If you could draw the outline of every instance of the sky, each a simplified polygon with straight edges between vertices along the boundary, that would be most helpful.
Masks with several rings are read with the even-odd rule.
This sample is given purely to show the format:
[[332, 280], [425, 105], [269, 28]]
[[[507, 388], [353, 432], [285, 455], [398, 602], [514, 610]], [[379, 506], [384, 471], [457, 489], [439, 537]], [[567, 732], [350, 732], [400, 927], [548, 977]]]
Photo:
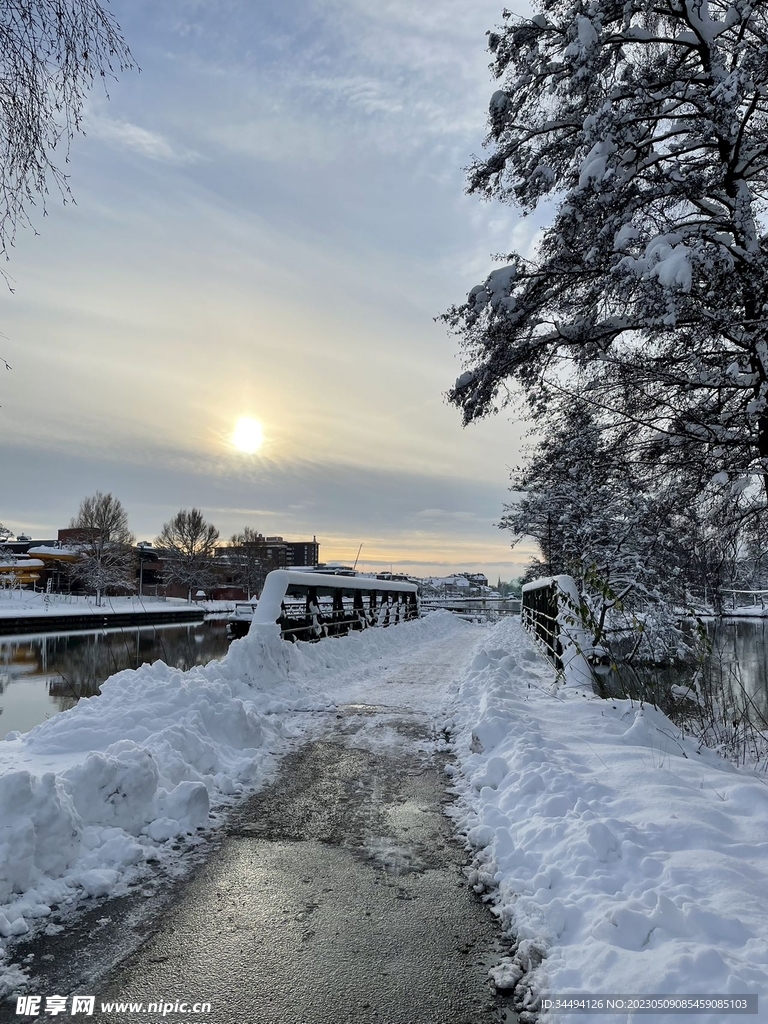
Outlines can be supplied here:
[[[318, 538], [322, 561], [352, 561], [362, 542], [359, 569], [390, 568], [423, 576], [467, 569], [505, 580], [521, 574], [532, 550], [497, 528], [527, 429], [511, 411], [467, 428], [442, 396], [462, 370], [457, 342], [435, 318], [493, 270], [492, 253], [530, 249], [537, 225], [508, 207], [465, 196], [463, 169], [482, 147], [492, 83], [484, 33], [502, 21], [500, 0], [259, 0], [115, 0], [111, 5], [140, 68], [92, 92], [67, 165], [74, 202], [63, 205], [55, 193], [32, 214], [35, 231], [21, 230], [7, 270], [14, 288], [0, 295], [0, 353], [13, 367], [0, 375], [0, 521], [14, 531], [45, 539], [67, 524], [85, 495], [110, 491], [124, 503], [136, 538], [151, 540], [179, 508], [199, 507], [225, 538], [247, 526], [294, 540]], [[236, 420], [247, 415], [263, 424], [264, 445], [248, 455], [231, 443]]]

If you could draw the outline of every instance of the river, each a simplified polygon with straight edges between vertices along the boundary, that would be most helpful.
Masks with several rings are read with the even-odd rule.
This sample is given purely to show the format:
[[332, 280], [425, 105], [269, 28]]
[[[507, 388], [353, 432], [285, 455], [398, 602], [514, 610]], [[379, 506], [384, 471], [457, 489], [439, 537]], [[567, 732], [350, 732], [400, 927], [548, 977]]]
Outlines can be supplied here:
[[[703, 720], [710, 721], [711, 717], [706, 711], [712, 704], [729, 709], [728, 722], [746, 721], [756, 730], [768, 730], [768, 619], [755, 617], [738, 619], [710, 619], [704, 621], [712, 651], [701, 666], [693, 661], [662, 665], [637, 663], [629, 666], [619, 660], [617, 670], [603, 679], [603, 692], [614, 697], [625, 695], [657, 704], [677, 722], [691, 714], [697, 720], [703, 712]], [[702, 702], [697, 710], [689, 703], [690, 689], [695, 684]]]
[[758, 728], [768, 721], [768, 619], [740, 619], [736, 620], [716, 620], [710, 629], [713, 650], [708, 663], [716, 685], [720, 683], [726, 692], [730, 693], [733, 704], [750, 716]]
[[68, 709], [81, 699], [97, 694], [101, 683], [115, 672], [160, 660], [184, 670], [223, 657], [228, 648], [226, 621], [208, 620], [198, 623], [118, 629], [91, 633], [51, 634], [10, 638], [0, 637], [0, 740], [13, 730], [25, 731], [55, 714]]

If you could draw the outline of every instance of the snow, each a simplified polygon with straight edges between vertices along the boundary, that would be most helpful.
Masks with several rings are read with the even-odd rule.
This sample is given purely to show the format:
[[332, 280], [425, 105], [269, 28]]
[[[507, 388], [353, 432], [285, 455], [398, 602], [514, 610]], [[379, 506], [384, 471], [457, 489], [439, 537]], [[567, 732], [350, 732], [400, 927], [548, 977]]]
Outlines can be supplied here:
[[616, 234], [614, 238], [614, 250], [618, 251], [626, 248], [631, 242], [639, 237], [639, 232], [632, 223], [625, 223]]
[[470, 371], [465, 371], [457, 378], [454, 386], [456, 390], [460, 390], [466, 387], [473, 382], [475, 378], [475, 374]]
[[647, 257], [649, 264], [653, 261], [650, 272], [651, 276], [656, 276], [664, 288], [678, 288], [685, 293], [690, 292], [692, 283], [692, 273], [689, 258], [689, 251], [685, 245], [681, 243], [670, 245], [665, 242], [660, 242], [654, 246], [649, 246]]
[[44, 568], [45, 563], [42, 560], [31, 558], [22, 555], [3, 559], [0, 563], [4, 568], [9, 566], [15, 568], [19, 568], [26, 571], [34, 569]]
[[32, 556], [39, 555], [45, 555], [55, 557], [69, 557], [78, 556], [82, 553], [79, 548], [65, 545], [38, 545], [29, 548], [26, 553]]
[[[514, 311], [516, 299], [510, 293], [518, 273], [515, 265], [507, 265], [491, 272], [484, 284], [476, 286], [471, 290], [468, 296], [468, 302], [478, 310], [484, 309], [487, 304], [494, 310], [501, 308]], [[468, 371], [461, 375], [456, 385], [457, 389], [463, 387], [473, 380], [476, 375]]]
[[[499, 967], [501, 980], [518, 975], [529, 997], [567, 993], [764, 993], [768, 958], [768, 787], [763, 779], [737, 769], [685, 739], [661, 712], [623, 700], [602, 701], [586, 690], [554, 687], [551, 673], [517, 620], [503, 620], [484, 638], [451, 710], [458, 763], [452, 777], [461, 798], [455, 816], [475, 854], [473, 881], [494, 894], [495, 909], [505, 927], [520, 937], [516, 955]], [[544, 1013], [540, 1024], [590, 1019], [581, 1015]], [[657, 1024], [694, 1021], [694, 1015], [658, 1015]], [[595, 1018], [607, 1024], [625, 1024], [629, 1015], [607, 1013]]]
[[492, 96], [489, 105], [489, 111], [492, 116], [497, 116], [503, 114], [509, 104], [509, 97], [503, 90], [497, 90]]
[[[119, 893], [142, 878], [154, 861], [170, 866], [180, 855], [170, 842], [211, 824], [211, 812], [268, 780], [289, 743], [312, 725], [311, 711], [327, 712], [339, 695], [343, 673], [352, 676], [352, 692], [373, 665], [376, 682], [381, 682], [380, 660], [411, 662], [420, 645], [433, 644], [470, 627], [444, 612], [388, 629], [368, 630], [318, 644], [284, 643], [275, 624], [254, 626], [245, 638], [233, 642], [225, 659], [182, 672], [161, 662], [118, 673], [102, 684], [100, 696], [87, 699], [22, 735], [11, 732], [0, 746], [0, 940], [25, 933], [55, 908], [67, 911], [85, 898]], [[5, 990], [18, 983], [18, 970], [8, 965]], [[0, 999], [5, 992], [0, 949]]]
[[576, 19], [579, 43], [583, 51], [594, 45], [598, 39], [598, 34], [592, 21], [582, 15], [578, 15]]
[[621, 265], [631, 270], [640, 277], [656, 277], [664, 288], [690, 293], [692, 285], [692, 269], [690, 261], [691, 251], [683, 242], [681, 237], [677, 232], [654, 237], [647, 245], [643, 257], [638, 260], [627, 256], [621, 261]]
[[[490, 895], [496, 914], [519, 944], [490, 969], [494, 980], [520, 998], [571, 992], [731, 994], [763, 991], [768, 960], [768, 785], [686, 740], [660, 712], [625, 701], [598, 699], [584, 687], [560, 685], [516, 617], [490, 627], [472, 626], [444, 611], [417, 621], [310, 644], [284, 644], [273, 625], [254, 625], [222, 661], [182, 673], [161, 663], [118, 674], [102, 686], [102, 694], [0, 745], [0, 942], [45, 926], [52, 912], [77, 907], [84, 900], [118, 893], [145, 876], [153, 862], [172, 868], [215, 809], [222, 809], [271, 778], [283, 752], [328, 724], [328, 712], [339, 702], [386, 703], [428, 713], [449, 730], [455, 761], [445, 767], [457, 799], [451, 813], [472, 852], [471, 881]], [[360, 742], [391, 748], [398, 736], [374, 716]], [[23, 972], [8, 959], [0, 985], [13, 992], [23, 981]], [[540, 1024], [571, 1024], [577, 1017], [541, 1014]], [[694, 1017], [655, 1015], [656, 1024], [687, 1024]], [[604, 1024], [628, 1024], [627, 1014], [599, 1015]], [[376, 856], [388, 858], [399, 852], [381, 847]], [[70, 926], [66, 912], [52, 927]]]
[[[254, 635], [234, 643], [226, 659], [183, 673], [160, 663], [117, 674], [101, 686], [103, 693], [21, 735], [12, 733], [0, 747], [0, 936], [20, 933], [35, 917], [49, 915], [52, 905], [67, 905], [81, 897], [107, 894], [136, 879], [149, 862], [169, 856], [164, 843], [208, 823], [210, 808], [249, 785], [271, 768], [279, 743], [291, 734], [291, 726], [280, 718], [289, 701], [292, 708], [315, 707], [300, 684], [287, 681], [292, 656], [277, 636]], [[271, 692], [277, 680], [281, 683], [279, 696]]]
[[[106, 615], [116, 614], [175, 611], [189, 609], [200, 610], [200, 604], [189, 603], [183, 599], [160, 599], [148, 597], [105, 597], [98, 606], [95, 598], [76, 595], [48, 594], [43, 592], [18, 589], [0, 590], [0, 617], [28, 617], [50, 615], [65, 615], [80, 616], [91, 613], [102, 618]], [[25, 567], [35, 564], [28, 560]], [[227, 602], [225, 607], [232, 607], [231, 602]], [[215, 603], [207, 602], [206, 607]]]
[[578, 183], [580, 188], [586, 187], [590, 182], [601, 183], [608, 172], [608, 160], [616, 151], [616, 147], [612, 140], [608, 139], [595, 143], [585, 158], [581, 165]]
[[575, 22], [576, 33], [575, 38], [564, 51], [564, 57], [578, 57], [583, 59], [590, 49], [598, 42], [599, 36], [594, 24], [590, 19], [581, 15], [577, 15]]

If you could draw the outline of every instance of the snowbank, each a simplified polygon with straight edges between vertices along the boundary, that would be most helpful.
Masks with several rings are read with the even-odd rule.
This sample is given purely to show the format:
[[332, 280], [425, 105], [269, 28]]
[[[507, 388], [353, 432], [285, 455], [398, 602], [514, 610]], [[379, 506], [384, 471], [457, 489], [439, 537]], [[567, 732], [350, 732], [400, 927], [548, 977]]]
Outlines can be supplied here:
[[[343, 672], [375, 672], [375, 662], [413, 651], [415, 644], [433, 641], [457, 627], [450, 613], [440, 613], [390, 629], [370, 630], [316, 644], [282, 643], [276, 626], [261, 627], [232, 643], [225, 659], [182, 672], [161, 662], [116, 674], [102, 685], [101, 695], [84, 701], [24, 734], [12, 733], [0, 745], [0, 958], [4, 938], [26, 934], [35, 920], [49, 916], [54, 908], [72, 907], [83, 897], [117, 893], [146, 873], [148, 861], [172, 861], [179, 856], [177, 839], [209, 823], [211, 808], [268, 780], [287, 741], [308, 727], [313, 716], [304, 712], [333, 708], [333, 699], [324, 693]], [[7, 970], [5, 989], [0, 968], [0, 997], [19, 983], [19, 971]]]
[[34, 591], [19, 589], [0, 590], [0, 617], [63, 615], [81, 616], [91, 613], [100, 618], [112, 614], [141, 613], [149, 611], [174, 612], [178, 610], [200, 609], [198, 605], [182, 599], [171, 598], [162, 600], [146, 596], [140, 597], [105, 597], [98, 606], [95, 597], [76, 595], [47, 594], [41, 591]]
[[[572, 992], [631, 994], [765, 994], [768, 957], [768, 787], [764, 779], [739, 770], [680, 737], [677, 729], [658, 711], [626, 701], [602, 701], [586, 691], [554, 687], [551, 670], [516, 620], [501, 621], [483, 641], [451, 712], [458, 763], [455, 779], [460, 796], [456, 816], [475, 854], [473, 882], [492, 891], [503, 925], [520, 939], [516, 954], [496, 972], [500, 982], [518, 986], [520, 998]], [[543, 1013], [539, 1021], [577, 1022], [592, 1019], [589, 1015]], [[681, 1024], [701, 1017], [662, 1014], [652, 1018], [659, 1024]], [[602, 1014], [593, 1018], [607, 1024], [628, 1021], [627, 1014]], [[768, 1019], [763, 1006], [757, 1019]]]

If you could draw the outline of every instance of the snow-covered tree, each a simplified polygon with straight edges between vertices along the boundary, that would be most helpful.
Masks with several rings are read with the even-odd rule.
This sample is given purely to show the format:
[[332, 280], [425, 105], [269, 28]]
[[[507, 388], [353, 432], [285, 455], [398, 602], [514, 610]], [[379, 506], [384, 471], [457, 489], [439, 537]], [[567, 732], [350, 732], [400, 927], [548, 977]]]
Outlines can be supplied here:
[[200, 509], [180, 510], [169, 522], [165, 523], [154, 545], [160, 550], [163, 563], [163, 576], [166, 583], [175, 583], [187, 590], [189, 600], [193, 590], [209, 588], [215, 578], [213, 559], [219, 534], [218, 528], [206, 521]]
[[747, 590], [768, 590], [768, 510], [761, 506], [750, 510], [752, 514], [744, 517], [739, 530], [733, 560], [733, 566], [728, 585], [736, 589]]
[[[599, 424], [588, 407], [578, 403], [569, 403], [548, 415], [546, 435], [530, 451], [528, 464], [512, 476], [512, 490], [518, 493], [517, 500], [507, 505], [499, 526], [509, 530], [519, 539], [526, 535], [537, 539], [544, 560], [535, 559], [536, 573], [549, 575], [567, 573], [583, 584], [585, 572], [599, 564], [603, 565], [605, 574], [609, 574], [610, 551], [621, 551], [627, 539], [618, 535], [617, 525], [624, 517], [627, 492], [625, 466], [619, 459], [608, 459]], [[629, 577], [636, 575], [633, 557]]]
[[490, 100], [488, 158], [475, 160], [469, 172], [469, 192], [511, 203], [528, 214], [545, 201], [552, 205], [550, 226], [544, 230], [533, 261], [513, 253], [444, 318], [461, 335], [467, 366], [448, 395], [468, 423], [497, 409], [508, 400], [507, 384], [519, 381], [536, 408], [573, 382], [573, 370], [583, 372], [595, 404], [656, 443], [659, 466], [672, 471], [694, 461], [708, 480], [717, 477], [739, 489], [753, 473], [768, 483], [768, 242], [763, 221], [768, 185], [768, 4], [738, 0], [540, 0], [531, 19], [505, 12], [505, 25], [488, 37], [499, 87]]
[[499, 526], [511, 530], [517, 540], [526, 535], [537, 539], [544, 560], [534, 559], [527, 577], [565, 573], [574, 577], [584, 602], [582, 613], [598, 644], [611, 645], [612, 631], [643, 656], [656, 658], [671, 643], [676, 651], [680, 638], [678, 632], [667, 628], [674, 622], [673, 601], [685, 593], [685, 578], [676, 553], [678, 495], [643, 478], [626, 447], [626, 440], [608, 428], [585, 402], [565, 401], [548, 411], [546, 435], [532, 448], [527, 466], [513, 477], [512, 487], [517, 499], [507, 506]]
[[82, 500], [77, 516], [70, 521], [70, 529], [78, 532], [72, 544], [78, 549], [80, 556], [77, 562], [72, 564], [70, 574], [87, 588], [95, 593], [99, 605], [104, 592], [110, 589], [129, 589], [133, 587], [134, 563], [132, 546], [134, 538], [128, 527], [128, 516], [120, 501], [111, 494], [99, 492]]

